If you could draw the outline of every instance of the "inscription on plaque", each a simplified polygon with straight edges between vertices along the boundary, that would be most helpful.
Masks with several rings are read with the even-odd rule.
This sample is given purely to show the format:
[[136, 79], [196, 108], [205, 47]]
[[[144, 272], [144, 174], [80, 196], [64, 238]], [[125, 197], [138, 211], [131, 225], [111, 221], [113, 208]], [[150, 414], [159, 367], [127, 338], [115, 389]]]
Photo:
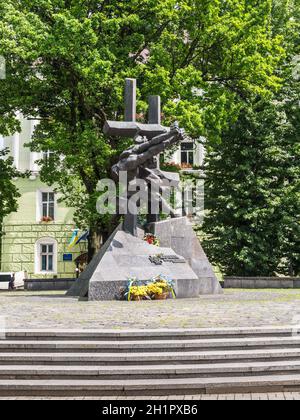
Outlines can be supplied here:
[[156, 265], [163, 265], [161, 264], [166, 263], [181, 264], [186, 263], [185, 259], [179, 258], [178, 256], [174, 255], [160, 255], [156, 256], [150, 256], [149, 258], [150, 262]]

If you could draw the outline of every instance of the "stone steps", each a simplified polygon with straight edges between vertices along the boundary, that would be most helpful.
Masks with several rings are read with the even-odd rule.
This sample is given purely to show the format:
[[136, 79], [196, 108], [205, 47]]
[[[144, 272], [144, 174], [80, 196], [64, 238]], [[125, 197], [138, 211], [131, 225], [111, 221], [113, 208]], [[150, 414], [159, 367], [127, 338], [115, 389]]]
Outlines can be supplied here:
[[190, 378], [162, 379], [116, 380], [0, 380], [0, 396], [106, 396], [114, 395], [123, 396], [129, 395], [136, 396], [141, 395], [145, 396], [166, 395], [177, 395], [218, 394], [250, 393], [285, 392], [296, 392], [300, 390], [300, 375], [270, 375], [270, 376], [214, 378]]
[[260, 362], [293, 361], [300, 361], [300, 349], [286, 349], [272, 350], [252, 350], [236, 351], [180, 352], [182, 351], [174, 352], [128, 353], [33, 353], [29, 352], [25, 353], [0, 353], [0, 366], [11, 365], [49, 365], [84, 366], [92, 366], [96, 365], [101, 366], [146, 365], [177, 364], [204, 364]]
[[242, 339], [238, 338], [223, 339], [217, 338], [205, 339], [159, 340], [125, 341], [97, 341], [87, 340], [77, 341], [70, 340], [62, 341], [20, 340], [4, 340], [0, 341], [0, 352], [22, 352], [26, 351], [35, 352], [79, 352], [77, 353], [88, 352], [98, 353], [105, 352], [113, 353], [126, 352], [169, 352], [169, 350], [186, 352], [193, 351], [207, 351], [212, 349], [225, 350], [272, 349], [300, 348], [300, 336], [289, 337], [262, 337], [246, 338]]
[[101, 366], [146, 365], [177, 364], [204, 364], [262, 362], [291, 361], [300, 361], [300, 349], [292, 349], [276, 350], [272, 349], [270, 350], [255, 350], [233, 351], [184, 352], [178, 351], [179, 352], [123, 353], [30, 353], [0, 353], [0, 366], [11, 365], [49, 365], [84, 366], [92, 366], [96, 365]]
[[294, 329], [290, 327], [270, 328], [200, 330], [120, 331], [8, 331], [6, 340], [0, 340], [0, 396], [78, 396], [134, 395], [174, 395], [216, 393], [285, 392], [300, 391], [300, 336], [293, 335]]
[[185, 339], [234, 338], [267, 337], [269, 336], [274, 337], [291, 336], [295, 329], [294, 327], [287, 326], [285, 327], [264, 327], [242, 328], [191, 329], [167, 329], [153, 330], [149, 329], [145, 330], [89, 330], [47, 330], [33, 329], [24, 331], [22, 330], [5, 330], [6, 339], [14, 341], [16, 340], [55, 341], [63, 340], [74, 341], [90, 340], [93, 341], [129, 341], [154, 340], [181, 340]]
[[45, 379], [50, 380], [57, 379], [66, 380], [70, 379], [91, 380], [108, 380], [129, 379], [133, 380], [148, 379], [196, 378], [229, 377], [275, 375], [284, 375], [295, 374], [300, 375], [300, 361], [283, 361], [281, 362], [268, 362], [234, 363], [205, 364], [199, 365], [194, 364], [174, 365], [164, 364], [153, 366], [84, 366], [45, 366], [41, 365], [29, 366], [24, 365], [14, 366], [0, 366], [0, 381], [4, 379]]

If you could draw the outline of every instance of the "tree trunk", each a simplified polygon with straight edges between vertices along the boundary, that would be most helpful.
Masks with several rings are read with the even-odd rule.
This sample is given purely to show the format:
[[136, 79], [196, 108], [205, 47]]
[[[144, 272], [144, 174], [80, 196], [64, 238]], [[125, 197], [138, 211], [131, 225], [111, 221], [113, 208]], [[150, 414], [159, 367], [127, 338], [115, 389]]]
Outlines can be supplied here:
[[88, 264], [92, 260], [94, 256], [98, 253], [103, 243], [103, 234], [96, 228], [91, 228], [90, 231], [89, 239], [88, 244]]

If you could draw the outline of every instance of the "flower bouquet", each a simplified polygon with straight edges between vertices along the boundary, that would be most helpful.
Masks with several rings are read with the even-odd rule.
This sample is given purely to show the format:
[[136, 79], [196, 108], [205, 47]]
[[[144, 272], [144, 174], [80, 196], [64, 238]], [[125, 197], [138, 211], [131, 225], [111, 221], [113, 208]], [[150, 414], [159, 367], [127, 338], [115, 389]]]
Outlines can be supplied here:
[[160, 275], [158, 276], [153, 278], [151, 283], [148, 284], [148, 289], [151, 294], [152, 292], [152, 299], [159, 300], [164, 300], [170, 297], [176, 298], [175, 287], [174, 281], [164, 276]]
[[130, 299], [134, 301], [139, 301], [148, 299], [148, 291], [147, 286], [139, 285], [141, 286], [132, 286], [130, 290]]
[[151, 245], [157, 246], [158, 247], [160, 246], [160, 242], [158, 238], [154, 235], [150, 233], [146, 233], [144, 237], [144, 241]]
[[120, 291], [122, 296], [120, 300], [133, 301], [149, 300], [148, 292], [146, 284], [137, 280], [137, 278], [133, 277], [129, 278], [126, 287]]
[[165, 300], [171, 297], [176, 298], [174, 281], [165, 277], [161, 275], [154, 278], [147, 282], [143, 282], [139, 281], [135, 278], [130, 278], [125, 288], [120, 289], [120, 300], [132, 301], [153, 300]]

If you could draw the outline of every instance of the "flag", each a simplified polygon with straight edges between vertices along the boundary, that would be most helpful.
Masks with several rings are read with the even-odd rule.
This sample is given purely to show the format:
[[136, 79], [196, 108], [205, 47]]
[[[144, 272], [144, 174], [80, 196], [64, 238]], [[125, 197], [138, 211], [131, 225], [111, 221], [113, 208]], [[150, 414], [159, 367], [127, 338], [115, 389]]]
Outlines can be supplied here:
[[89, 231], [87, 231], [83, 233], [77, 241], [76, 244], [77, 246], [80, 242], [88, 240], [89, 235]]
[[75, 246], [79, 238], [78, 235], [79, 230], [77, 229], [75, 229], [73, 233], [72, 237], [69, 244], [69, 248], [71, 248]]

